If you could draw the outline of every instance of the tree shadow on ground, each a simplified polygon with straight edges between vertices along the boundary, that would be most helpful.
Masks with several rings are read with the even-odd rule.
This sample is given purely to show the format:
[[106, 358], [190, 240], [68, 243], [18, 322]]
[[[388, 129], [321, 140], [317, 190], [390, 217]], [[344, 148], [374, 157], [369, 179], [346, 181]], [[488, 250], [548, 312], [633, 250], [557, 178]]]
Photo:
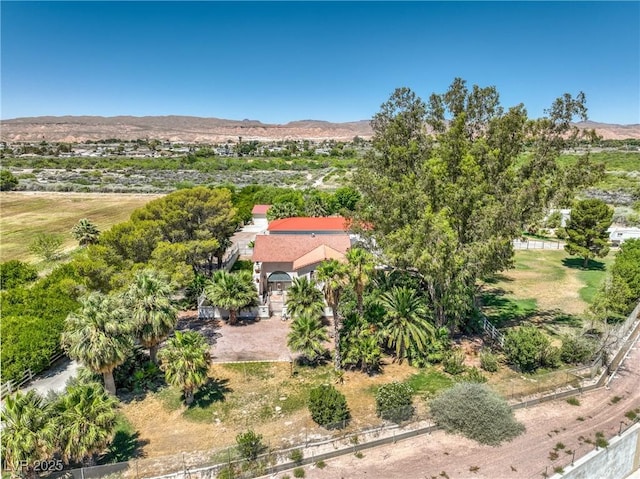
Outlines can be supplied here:
[[485, 312], [486, 316], [496, 327], [511, 326], [519, 324], [539, 314], [537, 307], [528, 300], [515, 300], [504, 297], [499, 291], [495, 291], [490, 294], [486, 294], [482, 296], [482, 304], [490, 310]]
[[562, 258], [562, 264], [567, 268], [583, 270], [588, 271], [603, 271], [607, 268], [604, 262], [603, 262], [592, 259], [589, 262], [586, 268], [584, 266], [584, 260], [581, 258]]
[[143, 447], [150, 442], [146, 440], [139, 440], [139, 431], [128, 431], [120, 430], [116, 432], [113, 440], [110, 445], [106, 454], [99, 461], [100, 464], [106, 464], [124, 462], [132, 459], [144, 457]]
[[208, 344], [215, 345], [217, 341], [222, 335], [219, 331], [221, 326], [220, 321], [216, 320], [189, 319], [185, 320], [181, 320], [177, 325], [176, 330], [183, 331], [194, 331], [202, 334], [205, 338]]
[[226, 394], [232, 392], [232, 389], [228, 387], [229, 379], [219, 379], [215, 378], [211, 379], [195, 393], [193, 402], [189, 405], [189, 409], [198, 407], [201, 408], [205, 408], [215, 402], [224, 402]]
[[510, 277], [500, 273], [495, 273], [483, 279], [484, 283], [492, 285], [494, 285], [500, 282], [509, 282], [509, 283], [514, 281], [514, 279]]

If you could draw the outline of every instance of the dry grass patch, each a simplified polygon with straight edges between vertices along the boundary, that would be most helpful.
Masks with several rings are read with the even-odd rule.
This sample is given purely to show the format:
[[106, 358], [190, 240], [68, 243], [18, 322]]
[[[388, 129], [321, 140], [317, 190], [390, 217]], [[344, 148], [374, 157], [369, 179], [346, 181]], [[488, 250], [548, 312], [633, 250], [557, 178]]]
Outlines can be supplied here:
[[35, 259], [28, 249], [29, 244], [35, 234], [43, 232], [60, 234], [64, 236], [63, 248], [67, 251], [78, 245], [70, 233], [73, 226], [82, 218], [88, 218], [102, 231], [109, 229], [112, 225], [128, 220], [132, 211], [161, 195], [129, 194], [70, 193], [1, 192], [0, 197], [2, 212], [0, 220], [0, 231], [2, 231], [2, 241], [0, 251], [0, 261], [4, 262], [12, 259], [31, 260]]
[[123, 405], [124, 414], [140, 435], [139, 439], [145, 444], [143, 451], [147, 458], [175, 455], [185, 451], [201, 451], [200, 455], [214, 454], [216, 450], [235, 444], [236, 435], [250, 428], [264, 436], [265, 442], [270, 448], [280, 448], [333, 434], [312, 423], [307, 407], [308, 391], [314, 386], [324, 383], [334, 384], [346, 397], [353, 417], [348, 430], [356, 430], [380, 422], [375, 413], [374, 393], [377, 386], [395, 380], [403, 381], [418, 371], [406, 364], [389, 363], [384, 366], [384, 373], [371, 377], [359, 372], [345, 372], [342, 382], [336, 384], [336, 377], [330, 364], [314, 368], [295, 366], [293, 377], [290, 363], [238, 363], [234, 364], [216, 364], [211, 367], [209, 376], [224, 387], [224, 400], [197, 400], [190, 409], [182, 404], [179, 391], [169, 388], [149, 395], [143, 400]]

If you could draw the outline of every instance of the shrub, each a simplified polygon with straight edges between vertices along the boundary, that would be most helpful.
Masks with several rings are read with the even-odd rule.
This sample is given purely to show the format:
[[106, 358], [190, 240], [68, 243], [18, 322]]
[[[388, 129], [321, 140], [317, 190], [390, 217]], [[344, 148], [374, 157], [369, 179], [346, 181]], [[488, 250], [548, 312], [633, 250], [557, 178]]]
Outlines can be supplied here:
[[515, 420], [513, 412], [505, 400], [483, 384], [471, 383], [459, 383], [438, 395], [430, 404], [432, 416], [439, 425], [449, 432], [458, 433], [482, 443], [496, 446], [505, 441], [509, 441], [524, 431], [524, 427]]
[[295, 449], [291, 451], [289, 455], [289, 459], [295, 463], [296, 465], [300, 465], [304, 459], [304, 455], [302, 450], [300, 449]]
[[509, 362], [517, 366], [524, 372], [532, 372], [541, 367], [557, 367], [559, 360], [559, 350], [551, 346], [550, 341], [544, 333], [532, 326], [523, 326], [509, 331], [505, 337], [504, 346], [505, 353]]
[[571, 405], [575, 406], [579, 406], [580, 404], [580, 402], [578, 398], [574, 397], [569, 397], [571, 398], [566, 399], [566, 402]]
[[465, 359], [464, 352], [460, 350], [453, 350], [446, 354], [442, 363], [445, 372], [454, 375], [460, 374], [465, 371], [464, 360]]
[[241, 457], [251, 460], [255, 460], [259, 454], [261, 454], [266, 448], [263, 442], [263, 436], [255, 433], [252, 429], [244, 433], [241, 433], [236, 436], [236, 440]]
[[591, 358], [595, 350], [595, 345], [593, 340], [583, 336], [573, 336], [565, 335], [562, 339], [562, 344], [560, 352], [560, 359], [567, 364], [577, 364], [585, 362]]
[[309, 409], [313, 420], [319, 425], [328, 429], [345, 427], [350, 415], [345, 396], [334, 387], [330, 385], [321, 385], [311, 390], [309, 398]]
[[468, 369], [467, 373], [463, 377], [463, 381], [473, 383], [483, 383], [487, 382], [487, 378], [483, 375], [479, 369], [475, 367], [471, 367], [473, 368]]
[[320, 460], [315, 463], [315, 467], [317, 467], [319, 469], [324, 469], [326, 467], [326, 463], [322, 460]]
[[293, 476], [296, 478], [304, 478], [305, 476], [305, 471], [303, 468], [299, 467], [293, 470]]
[[19, 286], [37, 279], [38, 275], [36, 268], [27, 263], [16, 260], [11, 260], [0, 264], [0, 289], [10, 289]]
[[480, 355], [480, 365], [482, 369], [488, 372], [497, 372], [499, 367], [498, 359], [497, 355], [488, 350], [483, 350]]
[[0, 172], [0, 191], [8, 191], [12, 190], [16, 188], [19, 182], [15, 175], [13, 175], [9, 170], [3, 169]]
[[233, 479], [237, 477], [238, 477], [238, 472], [236, 468], [232, 465], [228, 465], [219, 470], [218, 474], [216, 475], [216, 479]]
[[379, 387], [376, 393], [376, 408], [377, 414], [380, 418], [398, 423], [407, 420], [413, 415], [414, 409], [412, 405], [412, 399], [413, 389], [407, 384], [394, 381]]
[[29, 250], [35, 255], [40, 257], [45, 260], [49, 261], [58, 258], [63, 241], [60, 235], [44, 233], [40, 233], [35, 236], [29, 246]]

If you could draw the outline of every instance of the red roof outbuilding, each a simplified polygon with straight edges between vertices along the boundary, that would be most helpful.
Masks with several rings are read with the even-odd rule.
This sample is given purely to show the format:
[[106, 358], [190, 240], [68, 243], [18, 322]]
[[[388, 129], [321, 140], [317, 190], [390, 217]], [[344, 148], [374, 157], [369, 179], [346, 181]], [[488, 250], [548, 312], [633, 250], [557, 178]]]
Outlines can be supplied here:
[[268, 231], [273, 232], [334, 232], [339, 233], [348, 231], [349, 227], [348, 220], [341, 216], [335, 216], [333, 217], [294, 217], [279, 219], [270, 222], [268, 226]]
[[257, 204], [253, 207], [251, 214], [252, 212], [252, 215], [259, 214], [266, 214], [271, 205], [267, 205]]

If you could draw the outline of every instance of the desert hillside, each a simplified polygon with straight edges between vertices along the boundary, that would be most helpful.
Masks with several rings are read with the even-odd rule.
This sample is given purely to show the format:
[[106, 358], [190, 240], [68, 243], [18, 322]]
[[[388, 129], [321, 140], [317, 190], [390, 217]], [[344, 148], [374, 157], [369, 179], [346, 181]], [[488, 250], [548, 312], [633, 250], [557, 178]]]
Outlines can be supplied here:
[[[216, 143], [230, 140], [237, 141], [239, 136], [246, 140], [272, 141], [291, 139], [321, 140], [325, 139], [350, 140], [356, 136], [367, 138], [373, 134], [368, 120], [340, 123], [311, 120], [294, 121], [286, 124], [268, 124], [253, 120], [242, 121], [184, 116], [151, 116], [141, 117], [125, 116], [109, 117], [87, 116], [68, 116], [56, 117], [46, 116], [40, 117], [20, 118], [0, 121], [0, 140], [9, 142], [22, 141], [47, 141], [78, 142], [113, 138], [125, 140], [148, 139], [168, 140], [174, 142]], [[586, 128], [595, 128], [598, 134], [605, 139], [640, 139], [640, 124], [624, 125], [585, 122], [577, 124]]]
[[309, 120], [291, 122], [286, 124], [267, 124], [252, 120], [241, 121], [183, 116], [158, 116], [136, 117], [128, 116], [108, 117], [86, 116], [65, 116], [63, 117], [41, 117], [21, 118], [1, 121], [0, 138], [4, 141], [51, 141], [78, 142], [114, 138], [125, 140], [148, 139], [168, 140], [175, 142], [215, 143], [230, 140], [237, 141], [239, 136], [246, 140], [256, 140], [263, 141], [295, 139], [321, 140], [325, 139], [350, 140], [355, 136], [368, 137], [372, 134], [368, 121], [337, 123]]

